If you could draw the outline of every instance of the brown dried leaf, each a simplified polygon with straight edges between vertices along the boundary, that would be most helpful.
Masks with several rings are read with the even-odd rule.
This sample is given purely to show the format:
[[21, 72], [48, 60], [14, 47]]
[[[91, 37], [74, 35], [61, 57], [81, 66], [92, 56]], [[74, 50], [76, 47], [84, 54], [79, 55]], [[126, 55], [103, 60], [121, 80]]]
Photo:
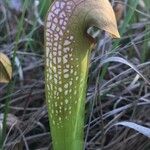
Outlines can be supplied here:
[[12, 76], [12, 68], [11, 63], [9, 59], [5, 54], [1, 53], [0, 54], [0, 82], [5, 83], [7, 83], [11, 80]]

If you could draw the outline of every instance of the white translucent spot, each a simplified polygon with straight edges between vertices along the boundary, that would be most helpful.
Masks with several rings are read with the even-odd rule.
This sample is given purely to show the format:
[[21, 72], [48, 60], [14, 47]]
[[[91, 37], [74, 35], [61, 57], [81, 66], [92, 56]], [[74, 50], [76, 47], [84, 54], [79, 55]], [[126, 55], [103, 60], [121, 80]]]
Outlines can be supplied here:
[[65, 102], [67, 105], [69, 101], [66, 99]]
[[[59, 70], [57, 73], [60, 75], [63, 73]], [[59, 82], [60, 84], [60, 81]]]
[[50, 91], [50, 87], [48, 85], [47, 87], [48, 91]]
[[[51, 12], [48, 14], [48, 21], [51, 21], [52, 17], [56, 16]], [[51, 8], [54, 9], [54, 7]]]
[[65, 22], [64, 20], [63, 25], [66, 26], [67, 24], [66, 20]]
[[58, 46], [58, 42], [54, 42], [54, 46], [57, 47]]
[[58, 27], [56, 27], [56, 31], [59, 32], [60, 30], [60, 28]]
[[53, 50], [56, 51], [57, 51], [57, 47], [53, 47]]
[[68, 90], [67, 90], [63, 93], [66, 95], [68, 95]]
[[62, 92], [62, 88], [60, 86], [58, 89], [59, 92]]
[[50, 42], [50, 38], [48, 37], [46, 37], [46, 39], [49, 43]]
[[78, 76], [74, 79], [78, 80], [80, 78]]
[[54, 114], [54, 110], [52, 108], [51, 113]]
[[69, 78], [69, 74], [64, 74], [64, 78]]
[[58, 41], [59, 37], [58, 34], [54, 36], [54, 40], [57, 41]]
[[51, 25], [51, 22], [47, 22], [46, 26], [47, 26], [48, 29]]
[[59, 14], [60, 10], [60, 8], [58, 8], [53, 11], [57, 16]]
[[68, 64], [67, 63], [66, 68], [69, 69], [70, 65]]
[[49, 56], [52, 60], [52, 53], [49, 53]]
[[64, 46], [70, 45], [71, 43], [71, 41], [67, 40], [64, 41]]
[[54, 77], [57, 78], [58, 76], [57, 72], [56, 74], [55, 72]]
[[65, 3], [63, 2], [60, 3], [60, 8], [63, 8], [65, 5]]
[[50, 33], [49, 35], [49, 32], [46, 32], [46, 36], [49, 37]]
[[62, 50], [66, 53], [69, 52], [70, 48], [68, 47], [66, 47]]
[[61, 18], [65, 18], [66, 16], [65, 12], [63, 11], [62, 11], [59, 16]]
[[64, 69], [63, 72], [66, 73], [68, 72], [68, 69]]
[[69, 86], [69, 84], [67, 83], [64, 85], [65, 86], [63, 87], [67, 89]]
[[58, 105], [56, 101], [55, 103], [55, 107], [59, 106]]
[[50, 83], [50, 88], [53, 89], [53, 85], [51, 84]]
[[62, 30], [65, 30], [67, 28], [64, 26], [62, 26]]
[[55, 125], [55, 121], [54, 120], [52, 121], [53, 125]]
[[59, 63], [60, 63], [62, 59], [60, 58], [62, 57], [57, 57], [58, 64]]
[[[49, 42], [47, 44], [49, 48], [50, 51], [52, 48], [52, 44], [53, 43]], [[52, 38], [53, 38], [53, 37], [52, 36]]]
[[73, 40], [75, 38], [72, 36], [70, 36], [70, 40]]
[[65, 20], [61, 19], [60, 18], [59, 24], [62, 25], [63, 25], [63, 21]]
[[61, 69], [61, 65], [57, 65], [57, 68], [60, 69]]
[[71, 75], [72, 74], [74, 70], [72, 68], [70, 71]]
[[60, 51], [62, 48], [62, 47], [59, 43], [58, 48]]
[[77, 93], [77, 91], [74, 91], [74, 95], [78, 94]]
[[56, 56], [57, 54], [57, 52], [55, 51], [53, 51], [53, 55]]
[[71, 111], [69, 111], [69, 114], [71, 114]]
[[59, 57], [60, 55], [61, 57], [62, 53], [59, 49], [58, 54]]
[[71, 10], [71, 6], [69, 5], [65, 7], [68, 9]]
[[48, 103], [51, 104], [51, 102], [52, 101], [48, 100]]
[[56, 64], [56, 57], [53, 58], [53, 63]]
[[51, 11], [54, 11], [55, 10], [55, 6], [56, 5], [52, 6]]
[[71, 53], [70, 52], [69, 57], [73, 57], [73, 54]]
[[[54, 78], [54, 83], [57, 84], [57, 80], [58, 79]], [[55, 92], [56, 92], [56, 91], [55, 90]], [[55, 93], [55, 95], [56, 95], [56, 94]]]
[[55, 30], [56, 26], [54, 23], [52, 23], [51, 28], [53, 31]]
[[64, 56], [63, 59], [63, 63], [67, 63], [68, 62], [66, 56]]
[[58, 23], [58, 19], [56, 18], [55, 17], [53, 21], [57, 24]]
[[68, 21], [68, 18], [66, 17], [63, 19], [66, 21]]
[[74, 83], [72, 81], [69, 82], [70, 86]]
[[77, 75], [77, 71], [75, 71], [74, 73], [75, 77]]
[[62, 30], [60, 30], [59, 35], [62, 36], [63, 36], [63, 34]]
[[58, 8], [59, 8], [60, 4], [61, 3], [57, 1], [56, 3], [55, 1], [55, 7]]

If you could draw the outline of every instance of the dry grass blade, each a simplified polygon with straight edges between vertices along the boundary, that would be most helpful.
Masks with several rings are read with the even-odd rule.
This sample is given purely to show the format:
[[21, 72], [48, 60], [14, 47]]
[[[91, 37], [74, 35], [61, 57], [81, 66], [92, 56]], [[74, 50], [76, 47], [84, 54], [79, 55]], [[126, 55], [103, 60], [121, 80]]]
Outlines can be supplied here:
[[144, 77], [143, 74], [141, 74], [139, 70], [138, 70], [136, 66], [131, 63], [123, 58], [119, 57], [111, 57], [107, 58], [103, 60], [102, 61], [100, 65], [100, 67], [107, 63], [112, 62], [117, 62], [125, 64], [132, 68], [132, 69], [144, 79], [146, 83], [150, 85], [150, 83], [147, 78]]
[[111, 128], [114, 126], [119, 126], [120, 125], [133, 129], [146, 136], [149, 138], [150, 138], [150, 128], [145, 127], [141, 125], [136, 124], [136, 123], [125, 121], [121, 122], [119, 122], [111, 126], [106, 132]]

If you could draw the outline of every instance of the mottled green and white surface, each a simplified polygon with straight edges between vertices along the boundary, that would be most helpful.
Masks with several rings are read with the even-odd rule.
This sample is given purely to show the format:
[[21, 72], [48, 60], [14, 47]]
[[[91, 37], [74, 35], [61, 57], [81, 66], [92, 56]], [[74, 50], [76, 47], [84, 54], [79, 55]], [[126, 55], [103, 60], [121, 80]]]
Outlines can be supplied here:
[[[90, 51], [92, 47], [92, 44], [86, 36], [86, 31], [91, 25], [93, 26], [100, 27], [108, 32], [111, 21], [111, 19], [106, 18], [108, 15], [103, 16], [99, 12], [103, 7], [99, 5], [102, 0], [93, 0], [92, 2], [89, 0], [56, 0], [52, 5], [49, 10], [46, 21], [45, 34], [45, 44], [46, 50], [45, 54], [46, 58], [46, 69], [45, 73], [46, 79], [46, 94], [49, 112], [49, 116], [52, 136], [54, 149], [67, 150], [78, 150], [83, 149], [83, 137], [84, 115], [84, 108], [85, 110], [84, 102], [85, 98], [87, 77]], [[117, 34], [116, 22], [111, 25], [115, 30]], [[113, 12], [111, 7], [108, 1], [107, 2], [110, 9], [109, 11]], [[114, 31], [109, 31], [113, 36], [115, 35]], [[100, 20], [102, 24], [100, 26]], [[94, 13], [99, 13], [97, 15]], [[108, 22], [104, 20], [107, 19]]]

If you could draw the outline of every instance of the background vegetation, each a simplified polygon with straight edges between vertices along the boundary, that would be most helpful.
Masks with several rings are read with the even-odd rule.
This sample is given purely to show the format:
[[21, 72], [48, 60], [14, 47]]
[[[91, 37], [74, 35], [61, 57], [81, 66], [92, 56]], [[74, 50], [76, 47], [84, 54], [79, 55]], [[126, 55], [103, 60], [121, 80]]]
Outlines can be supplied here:
[[[150, 4], [149, 0], [112, 0], [111, 2], [114, 8], [118, 22], [119, 30], [122, 36], [120, 40], [112, 40], [104, 33], [93, 29], [88, 32], [97, 38], [97, 43], [95, 50], [92, 52], [91, 59], [86, 102], [85, 139], [85, 149], [90, 150], [150, 150], [150, 82]], [[13, 65], [13, 79], [8, 85], [4, 84], [0, 84], [0, 146], [7, 150], [51, 150], [51, 141], [48, 121], [47, 110], [45, 104], [44, 81], [44, 43], [43, 39], [44, 23], [44, 18], [51, 0], [0, 0], [0, 51], [6, 54], [10, 58]]]

